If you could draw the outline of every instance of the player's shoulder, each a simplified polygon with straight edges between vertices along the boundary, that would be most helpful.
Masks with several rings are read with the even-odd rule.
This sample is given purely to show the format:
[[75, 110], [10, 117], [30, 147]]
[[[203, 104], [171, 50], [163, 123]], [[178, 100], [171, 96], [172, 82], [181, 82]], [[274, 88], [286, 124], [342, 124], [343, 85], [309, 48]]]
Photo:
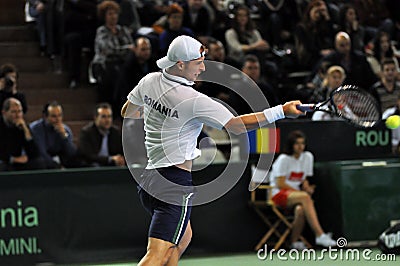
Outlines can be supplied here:
[[151, 86], [158, 81], [161, 77], [162, 73], [160, 72], [151, 72], [142, 77], [140, 81], [138, 83], [139, 86], [144, 86], [148, 85]]
[[161, 78], [162, 74], [162, 73], [158, 71], [159, 72], [152, 72], [145, 75], [142, 79], [142, 80], [151, 81], [154, 79], [158, 79]]

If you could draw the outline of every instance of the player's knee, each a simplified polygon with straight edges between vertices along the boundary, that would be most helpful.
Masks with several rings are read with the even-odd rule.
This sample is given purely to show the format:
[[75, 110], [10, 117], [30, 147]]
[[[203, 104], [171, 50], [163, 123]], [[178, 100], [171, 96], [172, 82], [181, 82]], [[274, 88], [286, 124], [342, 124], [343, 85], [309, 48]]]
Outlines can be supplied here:
[[166, 264], [171, 256], [173, 252], [176, 248], [176, 246], [171, 246], [171, 247], [167, 249], [149, 248], [148, 249], [146, 254], [144, 258], [138, 266], [148, 266], [146, 265], [152, 266], [156, 266], [160, 265], [161, 266]]

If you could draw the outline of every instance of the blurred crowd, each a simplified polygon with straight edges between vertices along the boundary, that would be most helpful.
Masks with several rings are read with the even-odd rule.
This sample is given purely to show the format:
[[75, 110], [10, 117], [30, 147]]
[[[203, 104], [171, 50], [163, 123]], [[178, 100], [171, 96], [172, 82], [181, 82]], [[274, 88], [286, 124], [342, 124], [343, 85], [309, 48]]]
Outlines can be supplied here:
[[[400, 37], [400, 1], [394, 0], [289, 0], [182, 0], [176, 1], [154, 0], [27, 0], [26, 13], [34, 23], [38, 36], [41, 55], [62, 63], [55, 71], [68, 73], [69, 81], [68, 85], [72, 89], [95, 82], [98, 93], [98, 104], [94, 112], [94, 121], [83, 128], [79, 137], [79, 148], [73, 143], [71, 130], [62, 121], [62, 105], [56, 102], [44, 104], [42, 118], [26, 126], [23, 116], [29, 107], [23, 93], [18, 91], [18, 71], [10, 62], [0, 67], [0, 101], [3, 119], [0, 124], [0, 140], [5, 141], [3, 135], [12, 136], [18, 144], [8, 142], [0, 144], [8, 149], [1, 149], [1, 164], [4, 169], [16, 169], [28, 167], [31, 158], [37, 159], [34, 164], [38, 168], [57, 168], [87, 165], [124, 165], [120, 132], [113, 124], [129, 92], [145, 74], [158, 70], [154, 61], [166, 54], [169, 45], [175, 37], [183, 34], [198, 38], [208, 49], [207, 59], [223, 63], [238, 68], [257, 84], [271, 106], [293, 99], [299, 99], [304, 102], [318, 102], [327, 99], [331, 91], [344, 84], [352, 84], [370, 92], [378, 101], [384, 115], [399, 113], [400, 85], [399, 53]], [[199, 82], [194, 86], [197, 90], [227, 103], [240, 115], [252, 110], [235, 92], [222, 86]], [[334, 119], [328, 115], [315, 114], [311, 119], [316, 120]], [[88, 65], [82, 64], [83, 53], [91, 59]]]

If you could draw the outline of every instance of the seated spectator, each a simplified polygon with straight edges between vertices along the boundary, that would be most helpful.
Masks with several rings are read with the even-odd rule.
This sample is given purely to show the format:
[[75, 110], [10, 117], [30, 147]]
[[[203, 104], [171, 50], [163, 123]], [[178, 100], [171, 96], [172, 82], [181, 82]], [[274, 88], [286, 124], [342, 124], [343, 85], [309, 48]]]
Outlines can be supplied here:
[[78, 1], [66, 1], [64, 9], [64, 52], [66, 59], [66, 64], [69, 76], [70, 88], [74, 88], [78, 87], [81, 81], [81, 66], [82, 48], [89, 48], [92, 58], [94, 51], [94, 42], [97, 26], [97, 19], [96, 15], [97, 5], [97, 0], [82, 0]]
[[[215, 77], [219, 77], [223, 76], [230, 67], [234, 67], [241, 68], [237, 64], [237, 62], [230, 59], [226, 57], [224, 45], [223, 46], [222, 42], [212, 37], [208, 38], [208, 52], [206, 56], [206, 59], [213, 62], [207, 62], [207, 66], [206, 64], [207, 71], [202, 73], [201, 76], [205, 80], [215, 80]], [[208, 96], [216, 98], [225, 102], [225, 103], [229, 103], [230, 89], [222, 85], [212, 82], [197, 82], [197, 90], [207, 95]]]
[[80, 133], [79, 148], [79, 154], [82, 156], [86, 163], [92, 166], [121, 166], [125, 165], [125, 160], [123, 154], [121, 131], [114, 126], [113, 127], [112, 108], [108, 103], [100, 103], [96, 105], [95, 110], [94, 121], [83, 127]]
[[352, 41], [352, 45], [355, 50], [363, 51], [365, 44], [364, 40], [365, 36], [365, 30], [363, 26], [359, 23], [357, 14], [356, 10], [353, 5], [349, 4], [345, 4], [340, 8], [339, 23], [339, 28], [340, 30], [348, 33]]
[[398, 61], [395, 55], [395, 51], [391, 44], [390, 35], [383, 31], [379, 31], [373, 43], [372, 53], [366, 57], [373, 71], [378, 77], [382, 77], [382, 71], [381, 64], [384, 60], [388, 58], [392, 59], [395, 64], [398, 73], [400, 72]]
[[[330, 93], [334, 90], [341, 86], [346, 77], [345, 71], [342, 67], [338, 66], [330, 66], [327, 72], [320, 88], [316, 88], [310, 98], [310, 102], [318, 103], [324, 101], [330, 97]], [[314, 112], [312, 116], [312, 120], [326, 120], [341, 119], [328, 113], [322, 112]], [[324, 107], [331, 108], [330, 103]]]
[[393, 24], [389, 17], [390, 13], [385, 2], [390, 2], [385, 0], [353, 0], [352, 2], [359, 16], [359, 21], [365, 27], [366, 42], [368, 42], [374, 38], [379, 30], [388, 31]]
[[161, 56], [165, 56], [167, 52], [169, 45], [172, 41], [172, 40], [181, 35], [186, 35], [194, 37], [193, 31], [191, 29], [182, 26], [183, 18], [183, 9], [178, 4], [174, 3], [168, 7], [167, 12], [167, 20], [166, 27], [159, 37], [159, 44], [160, 48]]
[[241, 69], [243, 73], [247, 75], [243, 77], [243, 84], [247, 84], [252, 81], [247, 80], [249, 78], [258, 85], [257, 87], [253, 87], [239, 88], [240, 96], [232, 91], [229, 103], [235, 110], [240, 115], [254, 112], [253, 107], [246, 103], [242, 97], [242, 95], [256, 95], [255, 92], [248, 91], [249, 89], [254, 88], [259, 88], [264, 96], [265, 96], [270, 106], [275, 106], [279, 104], [279, 100], [277, 95], [272, 86], [266, 81], [261, 79], [261, 70], [260, 63], [257, 57], [253, 55], [247, 55], [245, 57], [243, 65]]
[[272, 46], [276, 47], [283, 48], [285, 44], [289, 43], [293, 43], [293, 38], [292, 34], [294, 31], [296, 24], [300, 19], [298, 12], [299, 7], [297, 1], [290, 1], [280, 0], [270, 1], [266, 0], [264, 1], [258, 1], [257, 5], [260, 13], [260, 17], [265, 18], [265, 23], [263, 22], [260, 26], [265, 29], [261, 30], [264, 36], [271, 36], [270, 41]]
[[76, 160], [76, 147], [73, 141], [73, 137], [71, 129], [67, 125], [63, 123], [63, 107], [57, 102], [54, 101], [45, 105], [42, 112], [44, 117], [29, 124], [30, 126], [33, 137], [38, 146], [40, 154], [43, 158], [45, 160], [46, 168], [51, 169], [69, 167], [74, 167], [78, 166]]
[[269, 106], [275, 106], [280, 104], [280, 100], [279, 99], [278, 94], [274, 89], [272, 85], [266, 79], [265, 74], [263, 78], [261, 75], [261, 68], [260, 63], [257, 57], [253, 55], [247, 55], [241, 68], [242, 72], [249, 76], [258, 86], [259, 87], [266, 98], [269, 104]]
[[396, 67], [395, 61], [392, 59], [385, 59], [381, 65], [382, 72], [382, 76], [379, 81], [378, 81], [372, 86], [370, 90], [372, 94], [376, 97], [381, 107], [381, 111], [384, 112], [389, 108], [394, 106], [397, 104], [397, 100], [400, 95], [400, 82], [397, 77], [399, 73]]
[[313, 0], [308, 4], [302, 20], [296, 27], [295, 34], [295, 39], [296, 53], [299, 65], [304, 69], [309, 70], [313, 68], [323, 56], [327, 55], [333, 51], [334, 30], [332, 21], [327, 8], [326, 3], [322, 0]]
[[212, 9], [208, 5], [207, 1], [203, 0], [186, 0], [182, 5], [184, 11], [183, 22], [183, 26], [187, 28], [191, 29], [196, 37], [201, 39], [201, 37], [206, 36], [210, 36], [212, 32], [212, 26], [215, 16]]
[[47, 41], [46, 38], [46, 6], [45, 1], [33, 0], [28, 0], [29, 6], [29, 15], [33, 18], [35, 19], [38, 34], [39, 38], [40, 51], [42, 56], [44, 56], [46, 52]]
[[128, 28], [118, 25], [120, 9], [119, 5], [113, 1], [104, 1], [98, 5], [98, 16], [100, 20], [104, 21], [104, 24], [97, 29], [95, 41], [95, 55], [93, 61], [93, 73], [98, 82], [99, 92], [99, 100], [111, 102], [115, 87], [116, 78], [125, 59], [130, 53], [134, 52], [134, 46], [132, 37]]
[[126, 101], [126, 96], [139, 81], [147, 74], [158, 70], [156, 65], [155, 60], [152, 56], [152, 47], [150, 42], [148, 38], [144, 37], [140, 37], [135, 40], [134, 52], [129, 54], [121, 68], [118, 76], [117, 85], [114, 94], [114, 98], [113, 103], [114, 113], [120, 118], [119, 112], [123, 105]]
[[225, 47], [221, 41], [216, 39], [212, 37], [209, 37], [207, 41], [208, 52], [207, 55], [207, 59], [227, 64], [231, 66], [236, 68], [240, 68], [242, 64], [238, 64], [238, 62], [229, 57], [226, 56], [226, 51]]
[[0, 171], [5, 171], [43, 169], [45, 166], [43, 160], [40, 158], [38, 149], [34, 139], [33, 138], [30, 130], [23, 117], [22, 106], [19, 100], [11, 97], [5, 100], [2, 107], [2, 117], [0, 121]]
[[292, 248], [300, 249], [304, 249], [305, 245], [301, 242], [298, 242], [306, 220], [316, 236], [316, 244], [326, 247], [336, 246], [336, 242], [327, 234], [323, 231], [318, 218], [313, 201], [311, 197], [315, 190], [315, 186], [310, 184], [307, 178], [313, 176], [313, 172], [314, 156], [310, 151], [305, 151], [306, 137], [301, 131], [293, 131], [288, 135], [285, 153], [280, 154], [273, 164], [270, 176], [270, 183], [274, 188], [272, 192], [272, 201], [277, 205], [283, 208], [293, 208], [295, 212], [291, 238]]
[[255, 27], [253, 22], [250, 17], [250, 12], [248, 8], [244, 5], [240, 5], [235, 9], [234, 14], [234, 18], [232, 22], [232, 28], [228, 29], [225, 33], [225, 39], [228, 47], [228, 57], [229, 57], [243, 64], [244, 56], [247, 54], [254, 54], [260, 57], [260, 59], [265, 57], [265, 52], [269, 50], [270, 46], [268, 42], [262, 38], [260, 33]]
[[345, 69], [346, 75], [346, 80], [343, 82], [346, 84], [356, 85], [366, 90], [372, 86], [377, 80], [377, 76], [373, 72], [365, 56], [361, 52], [352, 49], [350, 36], [345, 32], [337, 32], [335, 39], [335, 51], [323, 58], [321, 62], [327, 62], [331, 65], [338, 65]]
[[27, 112], [28, 108], [26, 99], [24, 94], [18, 91], [17, 86], [18, 88], [18, 73], [16, 67], [12, 64], [5, 64], [1, 66], [0, 67], [0, 107], [1, 107], [4, 101], [8, 98], [12, 97], [18, 99], [22, 106], [24, 114]]
[[143, 4], [139, 2], [141, 1], [123, 0], [113, 0], [119, 3], [121, 10], [118, 23], [119, 25], [127, 27], [130, 31], [132, 36], [134, 36], [139, 28], [141, 27], [140, 17], [138, 11], [138, 5]]
[[30, 16], [36, 19], [37, 28], [38, 30], [41, 53], [44, 56], [46, 52], [50, 57], [51, 59], [55, 59], [55, 57], [60, 55], [62, 48], [63, 26], [63, 14], [64, 0], [28, 0], [29, 4], [29, 12]]

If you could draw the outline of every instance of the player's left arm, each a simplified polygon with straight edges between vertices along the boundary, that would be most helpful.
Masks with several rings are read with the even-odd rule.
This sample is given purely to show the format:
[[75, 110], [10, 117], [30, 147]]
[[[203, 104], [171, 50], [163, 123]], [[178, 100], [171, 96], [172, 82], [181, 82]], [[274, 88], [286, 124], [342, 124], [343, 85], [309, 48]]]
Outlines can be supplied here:
[[136, 105], [127, 100], [125, 104], [123, 106], [121, 110], [121, 116], [125, 118], [129, 118], [138, 119], [142, 118], [143, 114], [143, 106]]

